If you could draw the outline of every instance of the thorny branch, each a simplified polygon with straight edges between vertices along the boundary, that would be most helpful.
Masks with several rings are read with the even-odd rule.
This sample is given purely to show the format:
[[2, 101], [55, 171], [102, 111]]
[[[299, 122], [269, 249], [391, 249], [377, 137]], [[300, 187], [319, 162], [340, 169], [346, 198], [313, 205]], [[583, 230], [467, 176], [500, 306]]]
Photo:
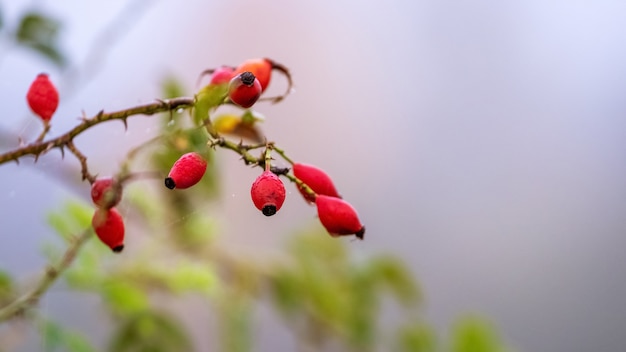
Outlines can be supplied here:
[[[35, 156], [35, 161], [42, 155], [53, 149], [60, 149], [63, 156], [65, 147], [77, 158], [81, 165], [82, 179], [93, 183], [97, 177], [89, 172], [87, 158], [74, 144], [74, 138], [95, 125], [108, 121], [119, 120], [123, 122], [126, 127], [127, 118], [134, 115], [151, 115], [163, 112], [192, 108], [196, 102], [195, 98], [183, 97], [178, 97], [108, 113], [102, 111], [90, 118], [83, 118], [81, 123], [67, 132], [57, 137], [44, 141], [40, 140], [49, 130], [49, 125], [45, 126], [44, 131], [36, 141], [13, 150], [0, 154], [0, 165], [12, 161], [18, 162], [22, 158], [29, 155]], [[31, 290], [27, 292], [5, 307], [0, 308], [0, 322], [22, 314], [30, 307], [36, 305], [41, 297], [67, 268], [71, 265], [82, 245], [88, 240], [92, 233], [92, 229], [87, 229], [72, 240], [59, 262], [53, 265], [48, 265], [44, 274]], [[240, 155], [245, 164], [265, 168], [265, 159], [270, 157], [270, 150], [276, 151], [283, 159], [293, 165], [293, 161], [286, 156], [283, 150], [275, 146], [273, 142], [254, 144], [235, 143], [222, 137], [212, 126], [208, 118], [204, 125], [208, 133], [208, 145], [213, 148], [218, 147], [231, 150]], [[145, 146], [161, 139], [163, 136], [158, 136], [129, 151], [126, 162], [122, 166], [118, 178], [118, 182], [125, 182], [131, 179], [156, 176], [150, 173], [130, 173], [128, 169], [130, 160]], [[289, 168], [282, 168], [271, 166], [271, 171], [278, 175], [284, 176], [304, 191], [315, 197], [315, 193], [308, 186], [294, 176], [289, 174]], [[256, 157], [249, 152], [259, 148], [267, 147], [264, 154]]]
[[53, 149], [66, 147], [72, 143], [73, 139], [91, 127], [107, 121], [118, 120], [122, 121], [126, 125], [126, 119], [131, 116], [136, 115], [151, 115], [162, 112], [189, 108], [193, 106], [194, 102], [194, 98], [184, 97], [172, 98], [174, 99], [160, 100], [153, 103], [142, 105], [127, 109], [109, 113], [102, 111], [90, 118], [86, 118], [78, 125], [69, 131], [62, 135], [45, 141], [35, 142], [0, 155], [0, 165], [10, 161], [17, 161], [27, 155], [34, 155], [36, 158]]

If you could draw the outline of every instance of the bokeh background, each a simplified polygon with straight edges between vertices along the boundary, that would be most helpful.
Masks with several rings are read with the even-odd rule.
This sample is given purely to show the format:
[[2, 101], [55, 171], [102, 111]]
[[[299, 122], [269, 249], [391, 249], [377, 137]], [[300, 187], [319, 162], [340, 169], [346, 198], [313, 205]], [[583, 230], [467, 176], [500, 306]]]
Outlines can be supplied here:
[[[354, 204], [367, 227], [366, 241], [347, 243], [355, 254], [391, 253], [408, 262], [426, 295], [426, 316], [443, 331], [459, 313], [478, 312], [492, 319], [509, 345], [520, 351], [620, 351], [626, 343], [626, 98], [626, 43], [625, 3], [621, 1], [574, 2], [570, 1], [341, 1], [303, 2], [281, 1], [112, 1], [103, 2], [1, 1], [4, 26], [14, 25], [21, 13], [36, 7], [63, 22], [60, 46], [71, 62], [67, 71], [59, 71], [47, 61], [0, 37], [1, 148], [16, 146], [15, 135], [34, 138], [40, 125], [25, 105], [24, 93], [36, 73], [46, 71], [62, 82], [62, 101], [51, 133], [59, 134], [73, 126], [81, 113], [120, 109], [159, 98], [165, 77], [176, 77], [193, 93], [198, 73], [207, 68], [238, 63], [250, 57], [270, 57], [290, 67], [297, 89], [284, 103], [257, 107], [267, 118], [262, 130], [298, 160], [318, 165], [332, 174], [343, 196]], [[24, 277], [35, 277], [45, 263], [38, 246], [51, 236], [44, 214], [70, 196], [88, 198], [88, 185], [79, 183], [76, 161], [52, 153], [35, 165], [30, 161], [0, 166], [0, 268]], [[249, 185], [258, 173], [243, 166], [234, 154], [220, 151], [221, 202], [196, 211], [215, 213], [223, 237], [242, 256], [269, 256], [301, 223], [315, 223], [315, 212], [291, 192], [278, 217], [261, 218], [249, 202]], [[76, 140], [101, 175], [114, 172], [127, 149], [153, 136], [155, 120], [140, 117], [131, 119], [127, 133], [118, 122], [105, 125]], [[68, 321], [79, 321], [98, 329], [83, 308], [94, 302], [53, 289], [44, 302], [44, 308]], [[278, 327], [262, 340], [261, 350], [288, 350]], [[279, 93], [285, 82], [276, 78], [271, 88]]]

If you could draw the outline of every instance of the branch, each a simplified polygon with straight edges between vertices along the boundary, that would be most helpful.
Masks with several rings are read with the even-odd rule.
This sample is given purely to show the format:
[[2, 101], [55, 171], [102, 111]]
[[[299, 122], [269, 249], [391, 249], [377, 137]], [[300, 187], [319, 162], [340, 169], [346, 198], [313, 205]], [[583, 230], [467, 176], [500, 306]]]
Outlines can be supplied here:
[[8, 305], [0, 309], [0, 321], [4, 321], [24, 312], [29, 307], [36, 304], [40, 298], [59, 277], [72, 263], [83, 244], [89, 239], [92, 234], [92, 229], [89, 228], [74, 238], [60, 260], [56, 265], [49, 265], [46, 269], [44, 274], [33, 289], [20, 297]]
[[73, 139], [91, 127], [104, 122], [114, 120], [121, 120], [126, 126], [126, 119], [131, 116], [136, 115], [152, 115], [157, 113], [192, 107], [195, 103], [194, 98], [184, 97], [179, 97], [171, 99], [162, 100], [149, 104], [142, 105], [114, 112], [108, 113], [101, 111], [93, 117], [84, 119], [81, 123], [61, 136], [41, 142], [35, 142], [0, 155], [0, 165], [10, 161], [17, 161], [24, 156], [31, 155], [38, 157], [42, 154], [52, 149], [65, 147], [69, 145]]

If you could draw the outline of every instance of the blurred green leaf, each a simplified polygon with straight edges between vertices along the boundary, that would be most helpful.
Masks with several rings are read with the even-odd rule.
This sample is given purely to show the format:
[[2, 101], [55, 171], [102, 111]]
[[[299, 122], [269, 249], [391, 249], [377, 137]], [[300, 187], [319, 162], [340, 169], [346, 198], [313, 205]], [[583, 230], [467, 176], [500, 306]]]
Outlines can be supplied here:
[[171, 289], [176, 292], [193, 291], [202, 293], [208, 295], [212, 293], [217, 281], [214, 271], [210, 269], [205, 265], [189, 262], [181, 262], [173, 270], [169, 281]]
[[65, 207], [67, 211], [73, 220], [75, 225], [80, 229], [84, 229], [91, 226], [92, 217], [94, 212], [93, 207], [83, 202], [73, 201], [67, 202]]
[[369, 276], [369, 272], [362, 270], [354, 270], [351, 278], [350, 297], [348, 303], [350, 309], [348, 315], [347, 328], [350, 335], [350, 343], [360, 350], [370, 350], [374, 348], [375, 341], [377, 340], [377, 333], [376, 318], [379, 308], [380, 297], [374, 288], [374, 282]]
[[97, 350], [93, 347], [85, 337], [78, 333], [70, 330], [53, 321], [45, 319], [45, 320], [40, 321], [39, 327], [43, 341], [43, 345], [46, 352], [60, 351], [77, 352], [93, 352]]
[[208, 118], [210, 110], [222, 104], [227, 97], [228, 89], [228, 83], [223, 84], [210, 84], [202, 88], [196, 95], [196, 103], [194, 107], [194, 123], [198, 126], [202, 124], [204, 120]]
[[88, 341], [85, 337], [80, 334], [73, 332], [66, 332], [65, 339], [65, 344], [69, 352], [95, 352], [96, 350]]
[[56, 351], [58, 348], [63, 346], [64, 338], [62, 328], [58, 324], [51, 321], [46, 320], [42, 321], [40, 325], [41, 335], [44, 342], [43, 344], [46, 352]]
[[112, 338], [109, 350], [113, 352], [159, 352], [182, 351], [192, 351], [193, 347], [191, 341], [179, 323], [171, 316], [162, 312], [150, 311], [145, 311], [132, 315], [127, 318], [119, 325]]
[[146, 310], [149, 305], [147, 294], [141, 290], [141, 289], [130, 283], [112, 278], [111, 280], [102, 285], [102, 290], [103, 298], [114, 312], [122, 314], [134, 313]]
[[58, 235], [66, 241], [68, 241], [72, 238], [91, 226], [91, 220], [93, 212], [93, 208], [85, 203], [73, 200], [69, 200], [58, 210], [48, 213], [48, 223], [55, 231]]
[[74, 229], [71, 223], [71, 219], [70, 219], [64, 214], [59, 213], [55, 212], [56, 213], [48, 213], [48, 223], [57, 234], [67, 242], [71, 239]]
[[220, 301], [220, 315], [221, 340], [222, 350], [228, 352], [242, 352], [251, 351], [252, 347], [252, 311], [251, 302], [243, 296], [231, 292], [226, 294]]
[[458, 320], [453, 327], [452, 336], [452, 352], [505, 352], [507, 349], [500, 339], [493, 326], [485, 320], [474, 316], [470, 316]]
[[282, 313], [288, 316], [291, 316], [301, 309], [303, 300], [305, 299], [305, 292], [302, 292], [303, 290], [300, 280], [296, 274], [286, 270], [279, 269], [275, 271], [273, 280], [271, 282], [271, 295], [276, 306]]
[[20, 43], [31, 48], [49, 59], [56, 64], [61, 67], [65, 65], [65, 59], [61, 53], [57, 46], [58, 33], [60, 28], [60, 22], [44, 15], [40, 13], [32, 12], [24, 15], [21, 20], [16, 35], [16, 40]]
[[14, 295], [14, 287], [13, 278], [6, 272], [0, 269], [0, 307], [4, 306], [10, 302]]
[[433, 352], [438, 351], [436, 334], [433, 328], [426, 324], [421, 322], [417, 322], [401, 327], [397, 334], [398, 341], [396, 346], [398, 352]]
[[[96, 250], [91, 246], [88, 243], [78, 254], [74, 264], [67, 270], [64, 276], [69, 286], [75, 289], [99, 289], [102, 283], [101, 258], [99, 254], [101, 251]], [[95, 244], [100, 245], [100, 243], [96, 243]]]
[[165, 79], [162, 84], [162, 90], [164, 98], [168, 99], [178, 97], [184, 96], [186, 94], [182, 83], [176, 77], [170, 76]]
[[217, 231], [217, 225], [214, 219], [207, 216], [201, 213], [192, 213], [184, 219], [183, 226], [183, 234], [177, 237], [177, 241], [185, 248], [192, 252], [199, 252], [206, 249], [209, 246]]
[[406, 265], [400, 260], [391, 256], [382, 256], [371, 259], [369, 263], [369, 271], [376, 281], [389, 288], [402, 303], [409, 305], [417, 303], [421, 298], [421, 293], [412, 274], [409, 271]]

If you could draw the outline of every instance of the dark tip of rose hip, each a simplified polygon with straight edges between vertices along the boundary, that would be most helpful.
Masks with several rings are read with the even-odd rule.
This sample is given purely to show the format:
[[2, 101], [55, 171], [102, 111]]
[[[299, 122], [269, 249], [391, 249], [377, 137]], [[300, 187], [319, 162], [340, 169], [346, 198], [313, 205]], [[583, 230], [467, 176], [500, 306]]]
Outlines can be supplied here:
[[277, 213], [277, 207], [274, 205], [265, 205], [262, 210], [262, 213], [266, 216], [271, 216]]
[[360, 230], [355, 233], [355, 236], [361, 240], [365, 239], [364, 238], [365, 229], [364, 225]]
[[166, 187], [170, 189], [174, 189], [176, 186], [174, 181], [171, 177], [167, 177], [166, 179], [165, 177], [165, 182], [164, 182]]
[[255, 76], [252, 72], [246, 71], [247, 72], [243, 72], [240, 76], [240, 78], [243, 84], [244, 84], [247, 86], [252, 86], [254, 82], [256, 77]]
[[113, 248], [112, 249], [113, 252], [118, 253], [122, 252], [123, 248], [124, 250], [124, 245], [121, 245], [117, 246]]

